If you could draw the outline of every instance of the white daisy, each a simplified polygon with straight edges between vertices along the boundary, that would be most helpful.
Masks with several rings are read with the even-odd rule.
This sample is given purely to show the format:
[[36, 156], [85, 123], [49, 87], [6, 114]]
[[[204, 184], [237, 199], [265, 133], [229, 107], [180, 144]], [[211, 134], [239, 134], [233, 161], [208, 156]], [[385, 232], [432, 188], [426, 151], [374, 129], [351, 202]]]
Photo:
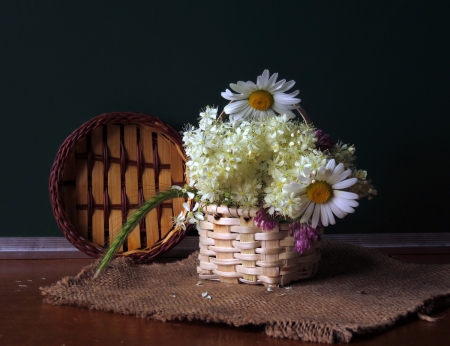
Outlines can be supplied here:
[[285, 186], [284, 190], [291, 193], [294, 193], [301, 198], [302, 202], [298, 215], [302, 215], [300, 221], [304, 223], [311, 221], [313, 228], [317, 227], [319, 219], [324, 227], [330, 224], [335, 224], [334, 214], [339, 218], [343, 218], [346, 214], [355, 212], [353, 208], [359, 205], [357, 201], [358, 195], [355, 193], [341, 190], [351, 187], [357, 182], [357, 178], [352, 178], [346, 179], [351, 173], [350, 169], [344, 171], [344, 165], [341, 163], [336, 166], [334, 159], [331, 159], [325, 167], [321, 166], [317, 171], [311, 171], [310, 167], [304, 167], [298, 178], [299, 183], [291, 183]]
[[230, 84], [231, 88], [239, 94], [234, 94], [228, 89], [221, 93], [222, 97], [233, 102], [226, 106], [223, 110], [229, 115], [230, 121], [235, 122], [241, 120], [252, 119], [258, 119], [276, 115], [276, 113], [281, 114], [285, 114], [290, 118], [295, 118], [295, 114], [290, 110], [295, 109], [301, 99], [295, 97], [300, 92], [297, 90], [287, 95], [285, 92], [294, 86], [295, 81], [290, 81], [282, 80], [275, 82], [279, 74], [276, 73], [269, 77], [269, 70], [264, 70], [263, 74], [257, 77], [256, 84], [250, 81], [246, 82], [240, 81], [236, 84]]

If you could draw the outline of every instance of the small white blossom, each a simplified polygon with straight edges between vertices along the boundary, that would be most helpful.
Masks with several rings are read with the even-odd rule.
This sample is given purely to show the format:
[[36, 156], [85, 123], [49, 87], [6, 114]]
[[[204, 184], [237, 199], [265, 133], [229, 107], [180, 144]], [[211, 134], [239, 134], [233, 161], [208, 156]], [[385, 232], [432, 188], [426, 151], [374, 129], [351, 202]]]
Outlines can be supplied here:
[[172, 189], [179, 190], [184, 194], [187, 194], [189, 198], [194, 199], [195, 195], [193, 192], [189, 191], [186, 187], [182, 188], [179, 186], [176, 185], [172, 186]]
[[191, 210], [189, 205], [186, 201], [183, 205], [184, 209], [188, 212], [185, 218], [190, 224], [198, 224], [199, 222], [204, 220], [204, 216], [202, 212], [199, 210], [199, 204], [198, 202], [195, 204], [193, 209]]
[[184, 230], [186, 230], [186, 226], [185, 223], [186, 219], [183, 213], [184, 212], [180, 212], [180, 213], [177, 218], [176, 217], [173, 221], [175, 229], [180, 227]]

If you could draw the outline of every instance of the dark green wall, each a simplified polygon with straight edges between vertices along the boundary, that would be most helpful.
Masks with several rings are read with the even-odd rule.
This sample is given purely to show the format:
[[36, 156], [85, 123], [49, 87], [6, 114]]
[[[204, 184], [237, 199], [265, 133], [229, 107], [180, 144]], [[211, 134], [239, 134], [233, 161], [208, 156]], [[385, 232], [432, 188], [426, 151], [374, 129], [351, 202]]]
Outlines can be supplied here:
[[449, 7], [445, 1], [262, 1], [70, 1], [16, 1], [0, 1], [0, 102], [2, 163], [1, 236], [61, 236], [52, 215], [47, 186], [50, 169], [59, 146], [69, 134], [86, 121], [104, 112], [129, 110], [154, 114], [178, 129], [188, 122], [196, 122], [199, 110], [207, 105], [227, 105], [220, 95], [232, 81], [253, 80], [266, 68], [283, 78], [296, 80], [303, 106], [311, 116], [316, 126], [329, 132], [335, 140], [340, 139], [356, 145], [359, 166], [368, 170], [379, 191], [379, 196], [372, 202], [363, 202], [355, 214], [349, 216], [327, 232], [447, 232], [449, 184], [447, 144], [449, 125]]

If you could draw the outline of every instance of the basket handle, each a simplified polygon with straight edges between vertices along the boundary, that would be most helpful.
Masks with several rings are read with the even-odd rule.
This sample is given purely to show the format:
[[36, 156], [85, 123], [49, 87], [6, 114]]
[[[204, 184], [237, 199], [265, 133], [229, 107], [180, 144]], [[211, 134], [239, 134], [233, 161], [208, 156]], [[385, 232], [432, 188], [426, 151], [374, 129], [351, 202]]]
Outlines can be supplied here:
[[[306, 124], [311, 124], [311, 120], [304, 109], [299, 105], [296, 108], [296, 109]], [[224, 120], [224, 119], [226, 116], [227, 115], [224, 110], [223, 110], [219, 116], [219, 119]], [[231, 101], [230, 103], [234, 102], [235, 101]]]

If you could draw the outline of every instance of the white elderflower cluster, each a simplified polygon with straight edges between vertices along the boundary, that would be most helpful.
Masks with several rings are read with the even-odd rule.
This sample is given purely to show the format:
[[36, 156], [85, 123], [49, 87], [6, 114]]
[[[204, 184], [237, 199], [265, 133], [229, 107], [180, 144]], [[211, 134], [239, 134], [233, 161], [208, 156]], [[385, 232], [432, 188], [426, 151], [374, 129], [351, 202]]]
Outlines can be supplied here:
[[299, 202], [293, 195], [283, 190], [284, 185], [297, 180], [298, 173], [306, 166], [314, 170], [326, 164], [329, 156], [315, 147], [316, 138], [314, 127], [299, 121], [292, 120], [286, 115], [276, 116], [239, 122], [223, 121], [217, 118], [217, 108], [207, 107], [200, 113], [199, 126], [186, 128], [183, 137], [186, 153], [189, 159], [187, 173], [192, 186], [197, 190], [197, 194], [202, 202], [218, 204], [235, 205], [245, 209], [264, 207], [269, 209], [271, 214], [276, 213], [288, 217], [298, 214]]

